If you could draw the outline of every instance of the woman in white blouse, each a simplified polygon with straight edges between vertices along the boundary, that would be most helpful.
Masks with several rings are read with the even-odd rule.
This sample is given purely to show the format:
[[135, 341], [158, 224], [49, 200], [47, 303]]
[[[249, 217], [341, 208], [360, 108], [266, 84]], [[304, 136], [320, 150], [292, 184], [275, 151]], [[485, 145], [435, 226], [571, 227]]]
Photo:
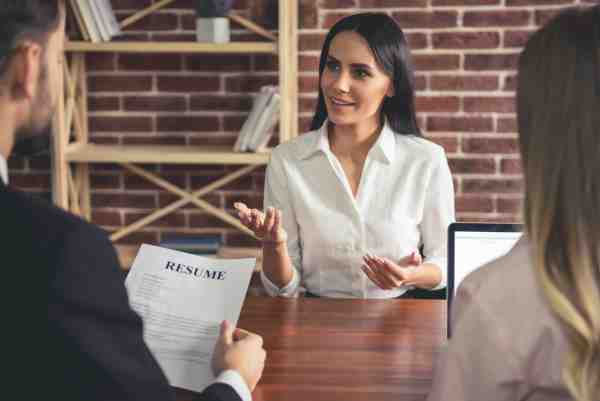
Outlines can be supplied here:
[[[413, 79], [406, 40], [400, 28], [388, 15], [376, 13], [366, 13], [346, 17], [334, 25], [325, 39], [319, 67], [319, 98], [312, 131], [279, 146], [273, 152], [267, 169], [264, 200], [266, 214], [236, 202], [241, 221], [255, 232], [263, 244], [263, 284], [270, 295], [293, 296], [302, 288], [317, 296], [355, 298], [395, 298], [415, 287], [430, 289], [444, 288], [446, 281], [446, 228], [454, 218], [454, 194], [452, 180], [443, 148], [421, 137], [415, 115]], [[423, 257], [418, 251], [423, 245]]]

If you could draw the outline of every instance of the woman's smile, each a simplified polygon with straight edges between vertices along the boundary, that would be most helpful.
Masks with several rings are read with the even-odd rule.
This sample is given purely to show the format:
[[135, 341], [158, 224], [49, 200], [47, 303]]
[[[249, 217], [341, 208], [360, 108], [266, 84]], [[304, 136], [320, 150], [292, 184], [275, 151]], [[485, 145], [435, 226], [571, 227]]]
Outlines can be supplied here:
[[352, 101], [339, 98], [340, 97], [329, 97], [328, 99], [332, 106], [342, 110], [349, 107], [354, 106], [356, 103]]

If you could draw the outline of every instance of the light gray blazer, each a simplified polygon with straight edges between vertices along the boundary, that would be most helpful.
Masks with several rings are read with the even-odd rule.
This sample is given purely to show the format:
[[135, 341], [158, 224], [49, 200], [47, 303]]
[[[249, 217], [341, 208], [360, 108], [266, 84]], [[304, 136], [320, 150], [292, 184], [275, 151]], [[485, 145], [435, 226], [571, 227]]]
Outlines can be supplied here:
[[526, 238], [522, 238], [509, 253], [470, 274], [459, 287], [452, 314], [452, 337], [439, 359], [434, 376], [433, 388], [429, 396], [428, 401], [563, 401], [572, 400], [562, 381], [562, 368], [564, 359], [569, 348], [564, 330], [558, 320], [553, 315], [538, 283], [532, 261], [530, 244]]

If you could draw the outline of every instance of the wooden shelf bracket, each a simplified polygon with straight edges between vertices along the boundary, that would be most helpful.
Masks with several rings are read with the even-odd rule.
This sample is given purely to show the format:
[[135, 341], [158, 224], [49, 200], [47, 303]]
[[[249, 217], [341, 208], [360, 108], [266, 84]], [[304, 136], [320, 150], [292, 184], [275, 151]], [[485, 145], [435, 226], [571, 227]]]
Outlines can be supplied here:
[[126, 163], [120, 164], [129, 171], [166, 190], [181, 197], [180, 199], [162, 208], [157, 210], [133, 223], [117, 231], [111, 235], [111, 240], [116, 241], [131, 233], [136, 231], [188, 204], [192, 203], [199, 208], [244, 232], [254, 237], [252, 231], [245, 227], [241, 222], [224, 211], [199, 198], [226, 185], [231, 182], [243, 176], [248, 174], [258, 167], [257, 165], [250, 165], [239, 169], [209, 184], [190, 193], [167, 181], [157, 175], [132, 164]]

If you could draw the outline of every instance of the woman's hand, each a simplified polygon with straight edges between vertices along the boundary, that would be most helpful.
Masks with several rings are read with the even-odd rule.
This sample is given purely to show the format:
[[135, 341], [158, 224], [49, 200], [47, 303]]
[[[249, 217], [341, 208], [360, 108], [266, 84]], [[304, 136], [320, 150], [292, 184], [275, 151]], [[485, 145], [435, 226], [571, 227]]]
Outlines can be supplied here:
[[233, 204], [237, 211], [241, 222], [248, 228], [253, 231], [256, 236], [264, 243], [276, 245], [285, 243], [287, 240], [287, 234], [282, 226], [282, 216], [281, 211], [272, 207], [269, 207], [266, 214], [257, 209], [251, 209], [241, 202], [237, 202]]
[[417, 252], [414, 252], [395, 263], [385, 258], [378, 257], [368, 254], [363, 257], [364, 264], [360, 267], [363, 271], [375, 285], [383, 289], [388, 290], [394, 289], [404, 285], [411, 285], [411, 279], [413, 275], [413, 267], [421, 265], [422, 261], [421, 255]]
[[262, 265], [265, 276], [278, 288], [282, 288], [288, 285], [292, 280], [294, 276], [294, 269], [287, 248], [287, 239], [288, 235], [282, 226], [282, 212], [272, 207], [268, 208], [266, 214], [256, 209], [249, 209], [244, 203], [236, 202], [234, 204], [241, 222], [254, 233], [256, 237], [262, 241], [263, 260]]

